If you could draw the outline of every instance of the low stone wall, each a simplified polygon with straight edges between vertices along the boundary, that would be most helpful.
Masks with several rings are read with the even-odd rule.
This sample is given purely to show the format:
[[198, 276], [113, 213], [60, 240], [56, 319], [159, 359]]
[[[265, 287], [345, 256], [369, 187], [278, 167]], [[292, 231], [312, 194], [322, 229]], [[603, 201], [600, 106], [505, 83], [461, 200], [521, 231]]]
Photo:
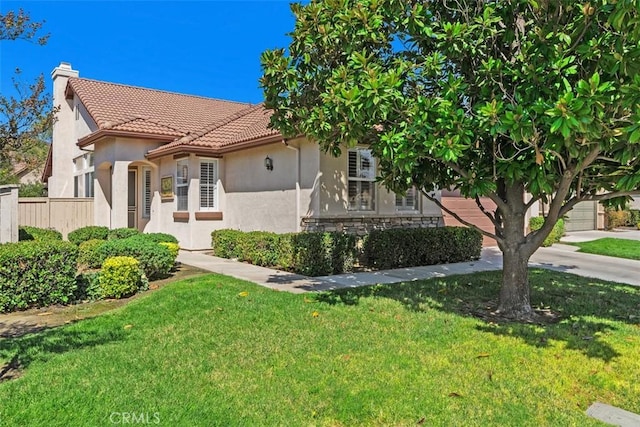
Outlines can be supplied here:
[[443, 225], [442, 216], [421, 216], [409, 215], [399, 216], [359, 216], [337, 217], [313, 218], [302, 218], [301, 225], [303, 231], [342, 232], [359, 235], [364, 235], [373, 230], [381, 230], [399, 228], [422, 228], [437, 227]]

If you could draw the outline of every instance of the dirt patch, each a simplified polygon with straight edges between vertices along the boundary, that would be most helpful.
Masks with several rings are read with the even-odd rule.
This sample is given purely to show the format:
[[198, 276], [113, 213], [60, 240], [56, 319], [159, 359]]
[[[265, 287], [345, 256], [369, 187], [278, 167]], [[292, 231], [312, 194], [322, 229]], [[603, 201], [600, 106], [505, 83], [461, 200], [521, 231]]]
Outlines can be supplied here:
[[[69, 323], [96, 316], [124, 305], [134, 299], [147, 294], [179, 280], [200, 276], [209, 272], [187, 265], [182, 264], [167, 278], [151, 282], [149, 290], [135, 295], [131, 297], [117, 300], [104, 300], [82, 303], [66, 306], [54, 306], [4, 314], [0, 314], [0, 338], [13, 338]], [[11, 370], [18, 370], [17, 366], [12, 368], [10, 364], [0, 368], [0, 372], [7, 368], [6, 374], [0, 376], [4, 380]]]

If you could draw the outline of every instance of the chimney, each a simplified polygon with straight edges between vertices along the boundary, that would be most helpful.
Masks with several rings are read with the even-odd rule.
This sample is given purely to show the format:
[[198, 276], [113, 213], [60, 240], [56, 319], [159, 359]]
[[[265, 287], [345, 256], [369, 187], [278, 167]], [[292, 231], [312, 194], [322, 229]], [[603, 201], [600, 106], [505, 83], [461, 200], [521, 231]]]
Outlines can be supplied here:
[[80, 73], [76, 70], [73, 70], [71, 64], [67, 62], [61, 62], [59, 66], [54, 69], [51, 74], [52, 78], [54, 82], [59, 77], [67, 77], [65, 78], [74, 77], [78, 77]]

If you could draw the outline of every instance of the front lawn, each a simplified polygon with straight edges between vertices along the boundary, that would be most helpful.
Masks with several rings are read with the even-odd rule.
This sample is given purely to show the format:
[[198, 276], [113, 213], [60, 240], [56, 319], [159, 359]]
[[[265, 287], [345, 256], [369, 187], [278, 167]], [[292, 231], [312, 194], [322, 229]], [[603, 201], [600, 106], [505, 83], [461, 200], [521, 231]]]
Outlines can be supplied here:
[[572, 244], [579, 247], [581, 252], [596, 254], [629, 259], [640, 260], [640, 241], [635, 240], [612, 238], [603, 238], [592, 241], [573, 243]]
[[178, 282], [102, 316], [23, 337], [0, 340], [0, 368], [8, 361], [17, 379], [0, 382], [0, 425], [113, 425], [125, 417], [168, 425], [416, 425], [600, 425], [583, 413], [595, 400], [640, 413], [640, 325], [640, 289], [550, 271], [532, 270], [533, 300], [547, 324], [505, 324], [491, 316], [500, 275], [494, 272], [402, 284], [345, 290], [317, 295], [280, 293], [222, 275], [210, 275]]

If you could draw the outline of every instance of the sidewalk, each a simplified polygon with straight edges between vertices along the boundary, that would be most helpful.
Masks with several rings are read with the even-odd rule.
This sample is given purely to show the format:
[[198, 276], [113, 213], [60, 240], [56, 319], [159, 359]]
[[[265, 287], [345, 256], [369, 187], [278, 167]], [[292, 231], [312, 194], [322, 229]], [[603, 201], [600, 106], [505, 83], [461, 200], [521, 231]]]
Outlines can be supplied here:
[[483, 248], [482, 257], [478, 261], [417, 267], [371, 272], [351, 273], [313, 278], [226, 259], [211, 256], [203, 253], [180, 251], [178, 261], [198, 268], [247, 280], [272, 289], [296, 293], [330, 290], [369, 285], [394, 283], [419, 280], [458, 274], [464, 274], [482, 271], [496, 270], [502, 267], [500, 251], [496, 248]]
[[[502, 255], [497, 247], [487, 247], [482, 249], [481, 260], [459, 263], [406, 268], [371, 272], [349, 273], [331, 276], [309, 277], [215, 257], [202, 253], [181, 251], [178, 257], [178, 261], [198, 268], [247, 280], [272, 289], [296, 293], [329, 290], [379, 284], [386, 284], [420, 280], [459, 274], [469, 274], [482, 271], [498, 270], [502, 268]], [[557, 244], [552, 247], [539, 249], [530, 259], [530, 266], [570, 273], [586, 277], [640, 286], [640, 261], [602, 256], [576, 252], [577, 247]]]

